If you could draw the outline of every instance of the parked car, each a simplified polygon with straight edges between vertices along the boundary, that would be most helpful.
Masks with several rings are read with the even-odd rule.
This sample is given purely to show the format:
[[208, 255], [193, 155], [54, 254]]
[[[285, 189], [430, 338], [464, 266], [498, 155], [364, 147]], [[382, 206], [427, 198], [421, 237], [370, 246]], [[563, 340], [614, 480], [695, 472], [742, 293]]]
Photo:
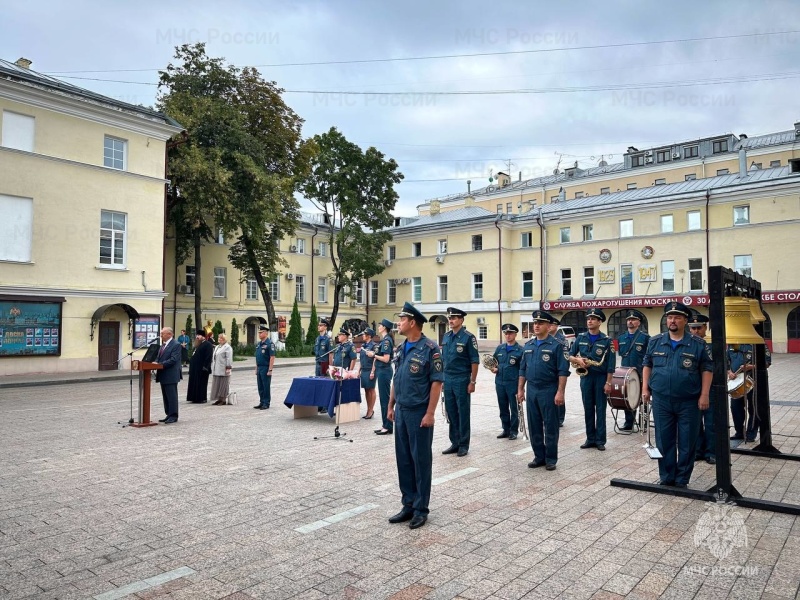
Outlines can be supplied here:
[[562, 333], [567, 341], [570, 349], [571, 349], [576, 337], [575, 331], [572, 327], [568, 326], [559, 326], [557, 331]]

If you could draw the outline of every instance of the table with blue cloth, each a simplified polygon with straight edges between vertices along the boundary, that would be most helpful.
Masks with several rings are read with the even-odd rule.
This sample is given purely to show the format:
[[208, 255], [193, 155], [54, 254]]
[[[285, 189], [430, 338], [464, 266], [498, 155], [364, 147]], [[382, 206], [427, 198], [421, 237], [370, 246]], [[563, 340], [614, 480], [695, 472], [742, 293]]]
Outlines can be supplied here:
[[361, 403], [359, 379], [351, 379], [339, 381], [324, 377], [300, 377], [294, 378], [284, 403], [289, 408], [296, 406], [321, 407], [326, 409], [329, 416], [334, 418], [340, 382], [341, 384], [341, 404]]

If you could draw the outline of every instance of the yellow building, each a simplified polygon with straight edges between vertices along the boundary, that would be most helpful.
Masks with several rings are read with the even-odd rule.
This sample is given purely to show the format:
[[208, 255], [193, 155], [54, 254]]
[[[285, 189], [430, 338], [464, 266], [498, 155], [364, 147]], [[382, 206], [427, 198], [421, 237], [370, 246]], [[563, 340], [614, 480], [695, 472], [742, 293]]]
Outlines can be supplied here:
[[15, 64], [0, 60], [0, 230], [0, 375], [33, 372], [60, 372], [125, 368], [129, 362], [117, 360], [158, 333], [162, 304], [165, 141], [182, 130], [178, 124], [155, 111], [110, 99], [32, 71], [28, 60], [20, 59]]

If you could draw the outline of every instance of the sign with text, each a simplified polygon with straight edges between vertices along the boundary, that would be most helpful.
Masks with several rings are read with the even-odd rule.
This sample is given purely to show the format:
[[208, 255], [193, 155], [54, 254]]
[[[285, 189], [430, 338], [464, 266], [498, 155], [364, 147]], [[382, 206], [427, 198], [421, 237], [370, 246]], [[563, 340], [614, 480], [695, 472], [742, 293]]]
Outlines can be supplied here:
[[709, 295], [702, 295], [639, 297], [614, 298], [586, 300], [569, 300], [545, 301], [541, 303], [542, 309], [546, 311], [555, 310], [584, 310], [590, 308], [640, 308], [661, 307], [672, 301], [679, 301], [690, 307], [709, 306]]
[[135, 321], [134, 330], [134, 337], [133, 348], [142, 348], [155, 341], [160, 344], [160, 317], [157, 315], [142, 315]]
[[643, 265], [639, 265], [637, 268], [638, 276], [638, 281], [643, 282], [653, 282], [657, 281], [657, 266], [654, 264], [647, 264]]
[[633, 274], [633, 266], [630, 264], [620, 265], [620, 294], [624, 296], [633, 295], [634, 291]]
[[615, 268], [610, 268], [606, 269], [600, 268], [598, 271], [598, 283], [602, 285], [603, 284], [615, 284]]
[[57, 356], [61, 354], [62, 300], [23, 301], [7, 300], [0, 302], [0, 357], [27, 356]]

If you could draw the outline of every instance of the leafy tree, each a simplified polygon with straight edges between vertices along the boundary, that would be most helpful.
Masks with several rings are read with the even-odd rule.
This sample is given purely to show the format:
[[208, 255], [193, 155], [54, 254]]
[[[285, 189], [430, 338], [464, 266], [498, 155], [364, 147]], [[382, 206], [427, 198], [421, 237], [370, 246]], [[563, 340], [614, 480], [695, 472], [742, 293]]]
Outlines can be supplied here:
[[306, 334], [305, 345], [308, 346], [313, 346], [315, 342], [318, 335], [317, 329], [319, 321], [318, 316], [316, 310], [315, 304], [312, 304], [309, 326]]
[[295, 298], [289, 324], [289, 330], [285, 340], [285, 343], [288, 351], [292, 354], [299, 353], [302, 349], [303, 344], [302, 337], [302, 327], [301, 318], [298, 306], [297, 298]]
[[[191, 314], [188, 314], [186, 319], [185, 326], [185, 330], [190, 339], [190, 340], [194, 339], [193, 322]], [[187, 345], [188, 356], [191, 357], [193, 350], [193, 345], [190, 341]]]
[[311, 171], [299, 187], [306, 198], [326, 216], [325, 230], [331, 250], [332, 276], [334, 280], [333, 307], [330, 319], [333, 328], [338, 312], [340, 291], [345, 287], [349, 298], [360, 281], [371, 278], [383, 271], [385, 267], [382, 259], [383, 245], [392, 238], [386, 229], [393, 224], [392, 212], [399, 196], [393, 187], [404, 178], [394, 159], [384, 160], [384, 155], [372, 146], [363, 152], [356, 144], [350, 142], [334, 127], [326, 133], [314, 136], [316, 152], [311, 162]]
[[217, 320], [214, 325], [212, 329], [213, 337], [215, 342], [218, 342], [218, 338], [220, 333], [224, 332], [224, 329], [220, 320]]
[[237, 322], [235, 317], [234, 317], [231, 324], [230, 335], [229, 343], [234, 350], [238, 349], [239, 343], [239, 330]]

